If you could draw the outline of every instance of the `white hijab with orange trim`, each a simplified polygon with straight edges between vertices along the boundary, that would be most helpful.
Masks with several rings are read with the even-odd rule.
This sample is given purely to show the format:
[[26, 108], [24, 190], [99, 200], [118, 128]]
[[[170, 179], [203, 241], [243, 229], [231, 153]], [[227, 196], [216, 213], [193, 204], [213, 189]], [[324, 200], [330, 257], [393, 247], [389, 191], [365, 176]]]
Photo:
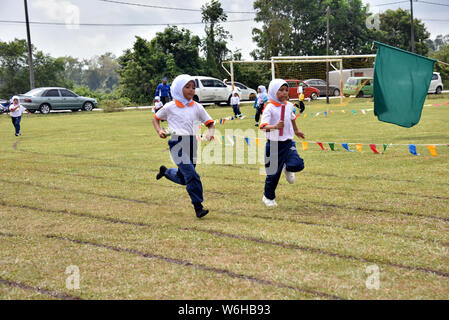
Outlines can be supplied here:
[[282, 86], [285, 85], [289, 86], [288, 85], [286, 81], [282, 79], [274, 79], [270, 82], [268, 90], [268, 99], [280, 104], [285, 103], [285, 101], [279, 101], [277, 97], [277, 93]]
[[189, 75], [185, 74], [184, 74], [177, 76], [174, 80], [171, 86], [171, 94], [174, 99], [180, 102], [185, 106], [186, 106], [192, 102], [192, 100], [189, 100], [185, 98], [183, 93], [183, 89], [187, 84], [188, 82], [193, 81], [194, 81], [194, 78]]

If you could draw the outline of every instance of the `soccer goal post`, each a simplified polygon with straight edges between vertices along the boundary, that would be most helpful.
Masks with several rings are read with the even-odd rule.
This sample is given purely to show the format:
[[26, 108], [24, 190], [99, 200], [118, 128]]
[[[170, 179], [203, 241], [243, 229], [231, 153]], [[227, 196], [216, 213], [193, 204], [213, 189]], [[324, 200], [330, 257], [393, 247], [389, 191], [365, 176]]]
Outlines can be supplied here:
[[[271, 79], [280, 78], [287, 80], [290, 86], [300, 86], [315, 88], [315, 94], [311, 94], [312, 89], [307, 89], [308, 97], [316, 98], [319, 91], [318, 97], [339, 97], [342, 104], [344, 99], [343, 86], [349, 77], [373, 77], [374, 73], [374, 69], [375, 53], [368, 55], [347, 55], [325, 56], [285, 56], [273, 57], [269, 60], [241, 61], [225, 61], [222, 65], [231, 78], [232, 85], [236, 81], [235, 76], [234, 67], [238, 64], [250, 64], [265, 65], [265, 69], [270, 67]], [[225, 63], [229, 65], [229, 70], [225, 67]], [[329, 69], [326, 68], [326, 64], [329, 64]], [[292, 96], [291, 100], [298, 97]], [[326, 70], [329, 70], [328, 74]]]

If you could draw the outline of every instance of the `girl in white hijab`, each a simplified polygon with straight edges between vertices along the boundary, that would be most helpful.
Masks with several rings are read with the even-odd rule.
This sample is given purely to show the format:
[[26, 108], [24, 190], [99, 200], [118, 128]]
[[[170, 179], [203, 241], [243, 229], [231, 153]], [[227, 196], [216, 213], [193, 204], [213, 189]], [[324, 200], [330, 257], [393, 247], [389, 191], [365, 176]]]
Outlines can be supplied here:
[[300, 138], [305, 138], [304, 134], [297, 129], [296, 122], [296, 116], [293, 111], [293, 104], [289, 102], [289, 88], [287, 82], [281, 79], [275, 79], [270, 82], [268, 93], [268, 98], [269, 102], [263, 112], [260, 128], [266, 131], [267, 142], [265, 152], [267, 177], [266, 177], [264, 194], [262, 200], [267, 207], [272, 207], [277, 206], [275, 199], [276, 196], [275, 191], [283, 170], [287, 180], [290, 184], [295, 182], [295, 172], [301, 172], [304, 168], [304, 163], [297, 151], [296, 144], [293, 140], [295, 135]]
[[[214, 122], [205, 110], [202, 105], [192, 100], [195, 94], [195, 79], [188, 75], [179, 75], [173, 82], [171, 88], [171, 94], [174, 100], [164, 105], [154, 116], [153, 121], [153, 125], [160, 138], [165, 139], [168, 135], [172, 134], [171, 138], [168, 142], [170, 148], [170, 152], [173, 162], [179, 167], [167, 169], [165, 166], [161, 166], [156, 178], [158, 180], [164, 177], [173, 182], [185, 186], [195, 210], [197, 218], [201, 218], [208, 214], [209, 211], [204, 209], [202, 204], [203, 200], [203, 189], [199, 174], [195, 171], [196, 165], [197, 142], [195, 134], [199, 123], [202, 123], [209, 128], [206, 138], [209, 141], [213, 139], [214, 131]], [[160, 120], [167, 120], [170, 130], [170, 134], [160, 127]]]
[[266, 91], [267, 91], [266, 87], [262, 85], [258, 86], [258, 94], [257, 94], [255, 103], [254, 107], [256, 108], [256, 112], [255, 119], [256, 123], [255, 126], [259, 126], [260, 115], [262, 114], [264, 107], [264, 106], [267, 101], [267, 95]]

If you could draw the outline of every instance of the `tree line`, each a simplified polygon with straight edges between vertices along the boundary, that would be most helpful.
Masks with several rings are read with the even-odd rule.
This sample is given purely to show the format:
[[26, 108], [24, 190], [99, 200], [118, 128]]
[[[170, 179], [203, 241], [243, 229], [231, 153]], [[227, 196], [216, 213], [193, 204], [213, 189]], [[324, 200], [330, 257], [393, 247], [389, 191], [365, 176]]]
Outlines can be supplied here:
[[[150, 103], [153, 99], [155, 88], [163, 76], [173, 79], [177, 74], [207, 75], [222, 79], [229, 77], [221, 67], [222, 61], [230, 59], [241, 60], [242, 56], [239, 50], [233, 52], [227, 47], [233, 36], [220, 24], [228, 20], [219, 0], [214, 0], [202, 6], [202, 21], [205, 25], [205, 37], [201, 38], [191, 33], [188, 29], [170, 25], [150, 40], [136, 36], [133, 47], [125, 50], [121, 56], [117, 57], [110, 53], [83, 60], [69, 56], [55, 58], [33, 47], [36, 86], [58, 86], [70, 88], [83, 95], [90, 95], [100, 99], [121, 99], [125, 102]], [[363, 4], [361, 0], [322, 0], [318, 1], [294, 0], [255, 0], [253, 4], [256, 11], [255, 21], [261, 23], [261, 28], [253, 28], [253, 40], [257, 45], [257, 49], [250, 53], [254, 59], [268, 59], [273, 56], [292, 55], [324, 55], [326, 51], [326, 8], [330, 7], [330, 54], [366, 54], [375, 53], [376, 48], [372, 46], [373, 39], [410, 51], [410, 12], [402, 9], [388, 10], [381, 14], [379, 28], [367, 28], [366, 19], [371, 15], [369, 6]], [[16, 39], [10, 42], [0, 42], [0, 97], [4, 98], [14, 94], [29, 91], [27, 48], [25, 40]], [[449, 35], [441, 35], [432, 41], [423, 21], [414, 19], [416, 51], [419, 54], [445, 61], [449, 61]], [[267, 84], [271, 77], [270, 71], [260, 65], [236, 65], [235, 70], [235, 78], [253, 88], [261, 84]], [[437, 66], [445, 80], [449, 80], [449, 68]]]

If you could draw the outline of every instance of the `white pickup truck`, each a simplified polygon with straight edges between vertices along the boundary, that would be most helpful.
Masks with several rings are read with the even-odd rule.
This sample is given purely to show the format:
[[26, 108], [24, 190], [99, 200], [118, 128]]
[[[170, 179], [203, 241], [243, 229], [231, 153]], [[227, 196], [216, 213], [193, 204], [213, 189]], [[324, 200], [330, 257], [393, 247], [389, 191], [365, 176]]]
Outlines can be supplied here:
[[195, 83], [196, 88], [195, 93], [193, 100], [202, 103], [206, 102], [210, 102], [218, 104], [223, 103], [230, 105], [230, 99], [232, 95], [232, 89], [220, 80], [215, 78], [203, 76], [193, 76]]

